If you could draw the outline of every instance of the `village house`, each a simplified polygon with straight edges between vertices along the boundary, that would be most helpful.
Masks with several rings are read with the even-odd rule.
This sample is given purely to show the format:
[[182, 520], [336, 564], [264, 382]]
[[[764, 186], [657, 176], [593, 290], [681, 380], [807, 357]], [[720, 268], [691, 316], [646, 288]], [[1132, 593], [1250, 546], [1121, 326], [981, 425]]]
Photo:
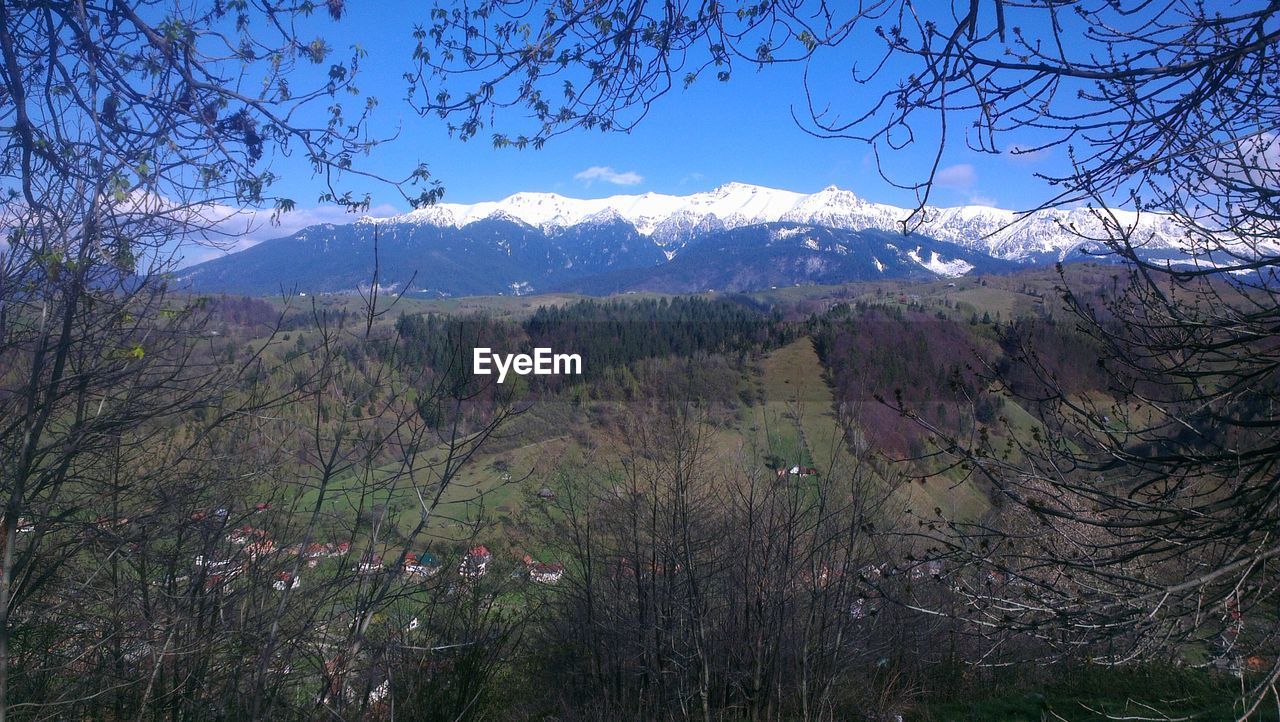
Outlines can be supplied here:
[[255, 559], [261, 556], [269, 555], [275, 551], [275, 542], [269, 539], [261, 539], [261, 540], [250, 542], [244, 546], [244, 550], [250, 557]]
[[206, 591], [212, 591], [216, 589], [229, 589], [228, 583], [233, 579], [239, 576], [243, 570], [243, 561], [231, 559], [223, 560], [211, 560], [201, 556], [197, 556], [194, 561], [196, 567], [203, 568], [206, 573], [204, 580], [204, 587]]
[[911, 580], [920, 580], [928, 577], [936, 579], [942, 576], [944, 569], [943, 564], [941, 560], [931, 560], [912, 567], [908, 574]]
[[548, 584], [553, 584], [559, 581], [563, 575], [564, 567], [561, 563], [549, 563], [535, 562], [529, 565], [528, 571], [530, 580], [537, 583]]
[[864, 579], [873, 579], [880, 578], [884, 572], [885, 564], [877, 565], [869, 564], [859, 569], [859, 576]]
[[350, 542], [330, 543], [311, 542], [304, 545], [296, 545], [289, 550], [291, 554], [300, 555], [307, 560], [308, 568], [314, 568], [318, 563], [320, 559], [344, 556], [350, 552]]
[[459, 575], [468, 578], [477, 578], [484, 575], [487, 571], [487, 566], [492, 559], [492, 555], [485, 545], [479, 545], [469, 550], [462, 560], [459, 567]]
[[228, 533], [226, 538], [230, 543], [240, 545], [245, 545], [255, 541], [265, 540], [269, 538], [269, 534], [264, 530], [255, 528], [249, 525], [245, 525]]
[[331, 543], [310, 542], [305, 545], [294, 545], [290, 553], [300, 555], [308, 561], [308, 567], [314, 567], [320, 559], [344, 555], [349, 551], [349, 543], [338, 545]]
[[194, 558], [194, 565], [199, 568], [203, 568], [211, 575], [215, 575], [234, 576], [240, 572], [241, 562], [234, 560], [210, 560], [201, 555]]
[[320, 559], [329, 556], [326, 545], [319, 543], [313, 542], [305, 545], [296, 545], [289, 550], [291, 554], [301, 556], [306, 562], [308, 568], [314, 568], [318, 563]]
[[441, 566], [437, 558], [429, 552], [424, 551], [421, 557], [411, 552], [406, 555], [403, 567], [403, 571], [407, 576], [429, 578], [439, 572]]
[[273, 584], [273, 588], [278, 591], [284, 591], [288, 589], [295, 589], [299, 587], [300, 583], [300, 576], [296, 576], [286, 571], [282, 571], [277, 574]]
[[356, 571], [360, 574], [367, 574], [377, 572], [383, 570], [383, 561], [380, 556], [371, 552], [363, 555], [356, 567]]

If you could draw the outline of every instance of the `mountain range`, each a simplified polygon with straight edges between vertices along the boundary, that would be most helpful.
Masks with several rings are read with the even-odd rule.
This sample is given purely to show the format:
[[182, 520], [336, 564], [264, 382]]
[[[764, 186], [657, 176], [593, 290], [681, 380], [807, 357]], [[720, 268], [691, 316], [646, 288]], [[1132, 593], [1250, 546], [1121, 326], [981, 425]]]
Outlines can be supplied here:
[[[1007, 271], [1018, 266], [1071, 260], [1100, 245], [1089, 240], [1105, 236], [1098, 214], [1088, 209], [1045, 210], [1023, 215], [990, 206], [926, 207], [912, 233], [902, 232], [911, 210], [870, 202], [835, 186], [807, 194], [731, 182], [710, 191], [683, 196], [650, 193], [583, 200], [550, 193], [518, 193], [499, 201], [468, 204], [442, 203], [387, 218], [367, 217], [348, 225], [321, 224], [179, 271], [174, 280], [194, 290], [254, 294], [282, 291], [343, 292], [369, 286], [374, 278], [374, 241], [378, 248], [378, 284], [386, 290], [406, 287], [418, 295], [521, 294], [557, 290], [602, 294], [639, 290], [682, 292], [710, 290], [749, 290], [802, 283], [834, 283], [882, 278], [921, 278]], [[1189, 259], [1175, 221], [1166, 216], [1111, 210], [1114, 219], [1133, 230], [1148, 255], [1176, 262]]]

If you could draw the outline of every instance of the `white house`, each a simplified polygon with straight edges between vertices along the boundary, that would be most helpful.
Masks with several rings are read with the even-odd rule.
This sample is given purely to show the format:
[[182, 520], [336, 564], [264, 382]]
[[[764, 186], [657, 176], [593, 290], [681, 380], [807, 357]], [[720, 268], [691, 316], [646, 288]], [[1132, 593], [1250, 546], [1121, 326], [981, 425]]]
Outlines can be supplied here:
[[492, 560], [492, 555], [485, 545], [474, 546], [464, 557], [459, 567], [459, 574], [464, 577], [475, 578], [482, 576], [487, 572], [487, 565]]
[[529, 566], [529, 577], [531, 581], [546, 584], [553, 584], [559, 581], [563, 575], [564, 569], [563, 564], [558, 563], [550, 564], [537, 562]]

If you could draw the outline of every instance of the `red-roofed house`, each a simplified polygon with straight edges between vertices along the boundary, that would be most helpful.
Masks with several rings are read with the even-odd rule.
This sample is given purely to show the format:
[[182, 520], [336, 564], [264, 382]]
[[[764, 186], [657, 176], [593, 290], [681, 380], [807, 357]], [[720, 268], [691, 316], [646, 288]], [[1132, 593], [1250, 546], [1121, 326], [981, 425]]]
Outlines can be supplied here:
[[492, 559], [492, 555], [485, 545], [479, 545], [474, 547], [464, 556], [459, 568], [459, 574], [465, 577], [472, 578], [482, 576], [486, 573], [488, 564]]
[[244, 545], [257, 540], [265, 540], [269, 538], [269, 534], [264, 530], [255, 528], [249, 525], [245, 525], [235, 530], [234, 530], [227, 535], [227, 540], [233, 544]]

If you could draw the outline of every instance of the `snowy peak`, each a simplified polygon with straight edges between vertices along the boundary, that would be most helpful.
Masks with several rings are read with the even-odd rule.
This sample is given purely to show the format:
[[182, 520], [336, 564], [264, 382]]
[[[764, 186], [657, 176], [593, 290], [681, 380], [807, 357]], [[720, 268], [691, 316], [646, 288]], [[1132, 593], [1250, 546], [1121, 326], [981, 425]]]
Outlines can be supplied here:
[[797, 193], [738, 183], [727, 183], [708, 193], [689, 195], [692, 210], [723, 219], [730, 227], [781, 220], [782, 216], [805, 196]]
[[616, 209], [606, 207], [583, 218], [577, 225], [584, 225], [597, 227], [618, 224], [624, 224], [628, 222]]
[[[498, 201], [464, 204], [442, 203], [390, 218], [363, 220], [370, 223], [405, 223], [460, 228], [487, 218], [506, 217], [548, 232], [584, 225], [627, 222], [671, 257], [698, 234], [764, 223], [789, 222], [847, 230], [902, 231], [902, 222], [913, 216], [911, 209], [870, 202], [834, 185], [806, 194], [731, 181], [708, 191], [679, 196], [651, 192], [594, 199], [574, 199], [554, 193], [520, 192]], [[1038, 211], [1023, 217], [1012, 211], [987, 206], [925, 207], [917, 233], [1010, 260], [1027, 260], [1049, 256], [1064, 258], [1082, 245], [1082, 237], [1102, 237], [1102, 225], [1094, 212], [1086, 209]], [[1116, 219], [1135, 225], [1152, 249], [1180, 249], [1183, 245], [1177, 224], [1165, 216], [1114, 211]]]

